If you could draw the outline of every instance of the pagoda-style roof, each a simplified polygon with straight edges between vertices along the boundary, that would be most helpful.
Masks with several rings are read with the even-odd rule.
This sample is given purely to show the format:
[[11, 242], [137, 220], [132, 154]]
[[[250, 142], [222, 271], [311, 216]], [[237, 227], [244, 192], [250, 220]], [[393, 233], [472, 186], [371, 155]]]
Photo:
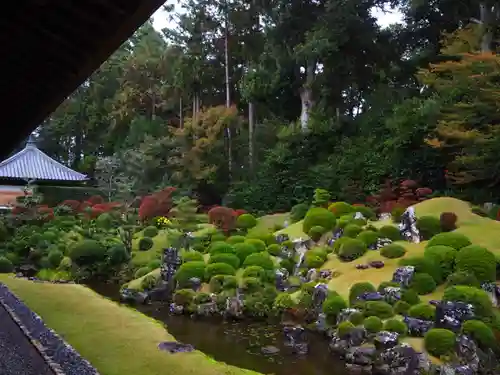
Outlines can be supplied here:
[[38, 148], [31, 139], [27, 143], [24, 149], [0, 163], [0, 179], [44, 180], [71, 181], [83, 181], [87, 180], [87, 176], [75, 171], [53, 159]]

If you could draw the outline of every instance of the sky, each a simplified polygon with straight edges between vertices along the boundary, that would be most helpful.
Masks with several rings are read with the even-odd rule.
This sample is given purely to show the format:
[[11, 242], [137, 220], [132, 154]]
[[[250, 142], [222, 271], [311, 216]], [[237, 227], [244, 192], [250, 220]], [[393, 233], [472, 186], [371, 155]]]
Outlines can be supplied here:
[[[402, 14], [396, 10], [384, 12], [379, 10], [372, 12], [377, 19], [380, 26], [383, 27], [396, 23], [402, 23]], [[168, 21], [168, 16], [161, 8], [153, 14], [153, 24], [155, 28], [160, 31], [164, 28], [168, 27], [172, 27], [175, 25]], [[174, 0], [170, 0], [169, 3], [174, 3]], [[177, 10], [179, 9], [176, 5]]]

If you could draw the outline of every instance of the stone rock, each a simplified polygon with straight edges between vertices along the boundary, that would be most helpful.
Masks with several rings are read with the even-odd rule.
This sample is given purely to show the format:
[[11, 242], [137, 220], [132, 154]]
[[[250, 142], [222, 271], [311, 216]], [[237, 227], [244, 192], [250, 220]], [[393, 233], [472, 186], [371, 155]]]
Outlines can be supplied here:
[[358, 300], [363, 301], [379, 301], [384, 300], [384, 296], [381, 293], [377, 292], [366, 292], [357, 297]]
[[326, 332], [328, 329], [328, 327], [326, 319], [326, 314], [322, 313], [321, 312], [318, 316], [318, 317], [315, 322], [315, 326], [317, 331], [322, 332]]
[[314, 268], [307, 270], [306, 279], [309, 281], [307, 282], [316, 281], [318, 277], [318, 271]]
[[337, 318], [337, 324], [339, 324], [345, 321], [349, 320], [350, 316], [354, 313], [359, 313], [360, 311], [359, 309], [351, 308], [347, 308], [341, 310]]
[[404, 322], [407, 326], [409, 335], [415, 337], [423, 337], [427, 331], [429, 331], [434, 326], [434, 322], [430, 321], [423, 320], [406, 316], [404, 318]]
[[491, 300], [494, 307], [498, 307], [499, 305], [499, 297], [497, 294], [497, 285], [494, 283], [482, 283], [481, 288], [486, 292], [487, 292]]
[[304, 328], [299, 325], [297, 326], [285, 326], [283, 329], [284, 337], [285, 335], [284, 345], [292, 349], [292, 353], [297, 354], [307, 354], [309, 348], [306, 340]]
[[206, 302], [208, 303], [198, 304], [196, 313], [201, 316], [212, 316], [218, 313], [217, 303], [215, 302]]
[[262, 347], [261, 350], [262, 354], [267, 355], [274, 355], [280, 352], [279, 348], [278, 348], [274, 346], [270, 345], [268, 346]]
[[374, 268], [378, 269], [383, 268], [385, 265], [383, 261], [372, 261], [367, 264], [372, 268]]
[[202, 280], [196, 277], [193, 277], [188, 280], [190, 285], [191, 285], [192, 290], [196, 292], [201, 288], [202, 284]]
[[430, 367], [429, 363], [422, 363], [422, 359], [420, 353], [417, 353], [410, 345], [402, 344], [397, 346], [383, 350], [379, 355], [375, 362], [374, 368], [378, 372], [389, 375], [394, 375], [398, 374], [405, 375], [421, 375], [423, 368], [420, 367]]
[[313, 295], [312, 295], [314, 310], [318, 313], [322, 310], [322, 306], [328, 295], [328, 285], [323, 283], [318, 283], [314, 288]]
[[395, 303], [401, 299], [401, 288], [397, 287], [388, 287], [384, 288], [382, 293], [386, 301], [387, 302], [391, 304]]
[[278, 234], [276, 237], [276, 241], [278, 244], [282, 244], [284, 242], [289, 240], [290, 239], [288, 235], [289, 234], [281, 233], [283, 234]]
[[467, 365], [473, 372], [478, 372], [480, 364], [480, 359], [478, 353], [478, 349], [474, 341], [470, 338], [464, 335], [459, 335], [457, 338], [457, 355], [460, 359], [462, 363]]
[[379, 350], [386, 350], [394, 347], [398, 345], [399, 338], [399, 334], [392, 332], [386, 331], [382, 331], [377, 333], [374, 339], [374, 344], [376, 349]]
[[430, 300], [429, 303], [430, 304], [434, 306], [438, 306], [441, 302], [442, 301], [436, 300]]
[[[226, 303], [225, 316], [229, 318], [240, 318], [243, 314], [243, 305], [242, 298], [239, 294], [235, 297], [227, 298]], [[217, 306], [216, 303], [211, 302], [216, 305], [215, 306], [215, 310], [217, 310]]]
[[371, 244], [368, 248], [371, 250], [379, 250], [384, 247], [392, 243], [393, 241], [387, 238], [378, 238], [375, 244]]
[[32, 265], [22, 265], [20, 266], [15, 268], [16, 277], [21, 277], [28, 278], [35, 277], [38, 272], [38, 269]]
[[145, 304], [149, 302], [148, 294], [143, 292], [138, 291], [131, 289], [125, 288], [120, 291], [120, 301], [124, 303], [139, 304]]
[[445, 301], [436, 306], [436, 327], [443, 328], [451, 330], [455, 332], [459, 332], [462, 324], [465, 320], [469, 320], [474, 318], [474, 309], [473, 305], [464, 302], [454, 301]]
[[356, 269], [363, 270], [367, 270], [365, 269], [371, 268], [366, 264], [357, 264], [356, 267]]
[[361, 346], [367, 339], [368, 335], [366, 330], [362, 327], [356, 327], [349, 331], [349, 332], [346, 336], [342, 338], [348, 341], [349, 345], [349, 346], [354, 347]]
[[391, 213], [386, 212], [379, 214], [379, 220], [391, 220], [392, 222], [392, 217]]
[[322, 279], [328, 280], [332, 279], [333, 273], [333, 271], [331, 270], [321, 270], [319, 274], [319, 277]]
[[401, 221], [399, 225], [399, 229], [402, 236], [404, 238], [410, 242], [415, 243], [420, 243], [420, 233], [416, 225], [417, 219], [414, 208], [415, 207], [411, 206], [406, 209], [401, 218]]
[[411, 266], [403, 266], [405, 267], [400, 267], [395, 270], [392, 281], [395, 283], [399, 283], [401, 287], [408, 288], [412, 280], [415, 273], [415, 267]]
[[331, 340], [329, 344], [329, 348], [332, 353], [336, 356], [341, 357], [339, 358], [344, 358], [347, 352], [350, 348], [350, 346], [347, 340], [343, 340], [339, 337], [336, 335], [334, 335]]
[[172, 341], [174, 342], [163, 342], [158, 345], [159, 350], [167, 351], [171, 353], [188, 352], [190, 352], [194, 350], [193, 346], [189, 344], [185, 344], [178, 342]]
[[184, 308], [182, 305], [178, 305], [174, 303], [171, 303], [169, 306], [169, 312], [174, 315], [182, 315], [184, 312]]
[[352, 347], [347, 350], [345, 357], [346, 363], [353, 364], [361, 366], [369, 366], [373, 365], [377, 351], [374, 347]]
[[366, 220], [365, 216], [360, 212], [356, 212], [354, 216], [354, 220]]

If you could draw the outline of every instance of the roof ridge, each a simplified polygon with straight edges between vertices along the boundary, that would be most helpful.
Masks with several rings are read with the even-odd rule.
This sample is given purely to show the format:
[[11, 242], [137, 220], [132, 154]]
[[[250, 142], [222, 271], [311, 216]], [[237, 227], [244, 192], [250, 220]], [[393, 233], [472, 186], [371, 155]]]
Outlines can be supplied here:
[[87, 176], [86, 175], [74, 170], [52, 158], [37, 147], [33, 147], [32, 149], [37, 153], [38, 153], [45, 159], [50, 163], [54, 164], [56, 167], [61, 168], [65, 171], [71, 173], [77, 174], [83, 177], [83, 178], [87, 178]]

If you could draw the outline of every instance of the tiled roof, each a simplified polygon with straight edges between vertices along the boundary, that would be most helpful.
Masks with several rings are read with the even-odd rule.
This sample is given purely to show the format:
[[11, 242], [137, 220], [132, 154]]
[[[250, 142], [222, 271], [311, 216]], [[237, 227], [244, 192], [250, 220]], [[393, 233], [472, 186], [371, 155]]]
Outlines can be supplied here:
[[33, 143], [29, 142], [23, 150], [0, 163], [0, 178], [10, 178], [30, 180], [30, 179], [41, 180], [74, 181], [82, 181], [87, 180], [87, 176], [71, 169], [58, 162], [47, 155], [37, 148]]

